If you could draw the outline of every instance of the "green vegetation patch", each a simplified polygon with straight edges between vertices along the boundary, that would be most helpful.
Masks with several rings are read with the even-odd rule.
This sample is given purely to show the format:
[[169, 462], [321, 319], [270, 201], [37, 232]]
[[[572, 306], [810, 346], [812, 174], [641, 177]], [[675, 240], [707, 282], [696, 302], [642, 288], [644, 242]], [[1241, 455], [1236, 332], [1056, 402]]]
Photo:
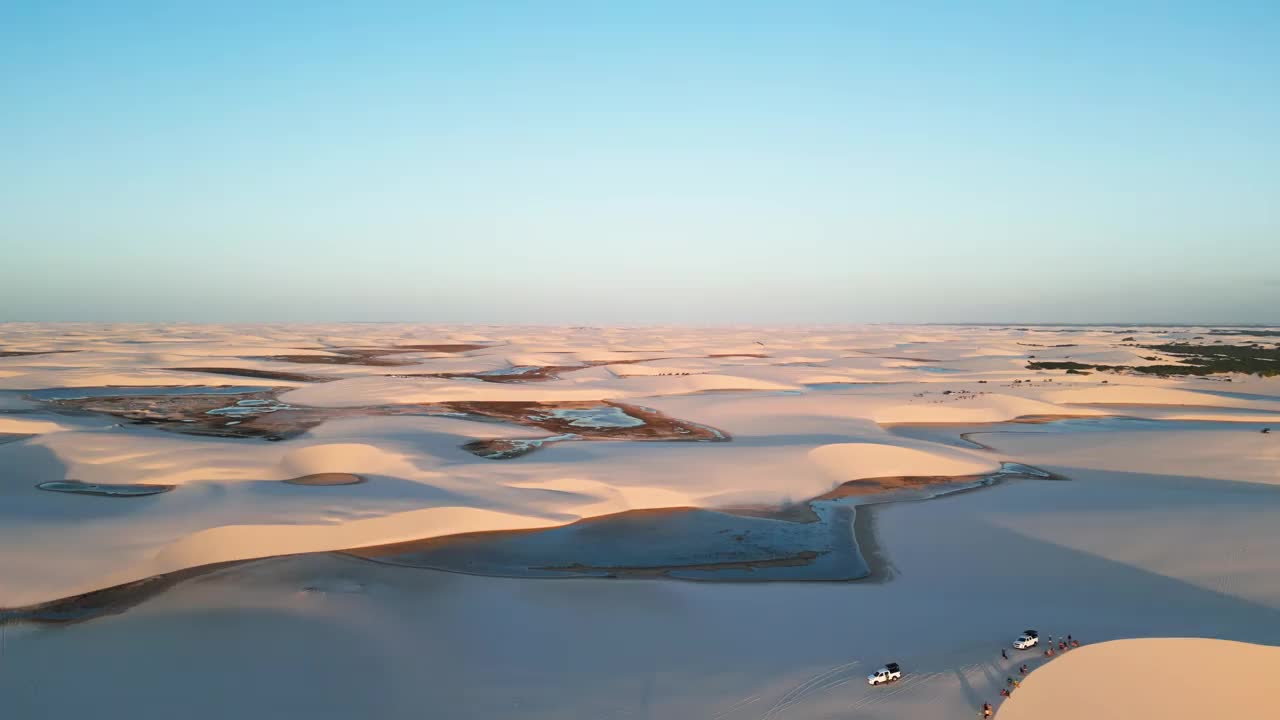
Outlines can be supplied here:
[[1127, 371], [1135, 373], [1162, 376], [1194, 375], [1199, 376], [1230, 373], [1253, 374], [1262, 377], [1280, 376], [1280, 348], [1267, 348], [1250, 345], [1200, 345], [1185, 343], [1171, 343], [1160, 345], [1147, 345], [1142, 348], [1177, 356], [1183, 360], [1183, 364], [1161, 364], [1142, 366], [1088, 364], [1070, 361], [1040, 361], [1028, 363], [1027, 368], [1034, 370], [1064, 370], [1077, 373], [1088, 370], [1118, 372]]
[[1209, 330], [1210, 334], [1221, 335], [1241, 335], [1259, 337], [1280, 337], [1280, 330], [1264, 330], [1242, 329], [1233, 330], [1217, 329]]

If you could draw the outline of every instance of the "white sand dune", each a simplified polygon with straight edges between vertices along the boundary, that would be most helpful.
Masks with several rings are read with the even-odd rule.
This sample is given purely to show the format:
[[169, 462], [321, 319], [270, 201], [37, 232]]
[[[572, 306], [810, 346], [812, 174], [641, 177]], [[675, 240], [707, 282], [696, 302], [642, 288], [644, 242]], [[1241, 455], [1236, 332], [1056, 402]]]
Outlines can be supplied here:
[[314, 445], [285, 452], [280, 461], [281, 474], [286, 477], [328, 472], [375, 473], [379, 474], [405, 476], [420, 471], [403, 456], [369, 444], [357, 443], [338, 443], [334, 444]]
[[971, 397], [939, 398], [931, 402], [920, 402], [878, 408], [871, 417], [879, 423], [946, 423], [997, 422], [1024, 416], [1066, 414], [1077, 414], [1082, 415], [1101, 414], [1086, 408], [1069, 411], [1059, 405], [1034, 399], [1008, 395], [988, 394]]
[[820, 446], [809, 452], [809, 458], [834, 480], [843, 481], [865, 478], [908, 476], [961, 476], [991, 472], [998, 469], [999, 463], [991, 456], [949, 448], [924, 450], [894, 445], [863, 443], [843, 443]]
[[0, 416], [0, 433], [24, 435], [36, 435], [61, 431], [68, 428], [52, 421], [15, 416]]
[[1275, 678], [1280, 669], [1280, 647], [1202, 638], [1150, 638], [1107, 642], [1074, 650], [1031, 674], [1017, 693], [999, 710], [998, 720], [1074, 720], [1078, 718], [1096, 718], [1102, 720], [1128, 720], [1139, 717], [1184, 720], [1211, 718], [1246, 720], [1275, 716]]

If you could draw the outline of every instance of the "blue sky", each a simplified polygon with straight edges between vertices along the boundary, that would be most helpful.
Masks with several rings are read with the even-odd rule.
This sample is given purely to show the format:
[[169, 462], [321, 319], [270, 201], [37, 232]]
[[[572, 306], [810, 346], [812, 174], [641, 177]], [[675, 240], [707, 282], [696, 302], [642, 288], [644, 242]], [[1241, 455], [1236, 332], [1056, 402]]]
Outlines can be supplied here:
[[1050, 322], [1280, 322], [1280, 3], [1272, 2], [457, 2], [8, 2], [0, 8], [0, 320], [419, 321], [591, 323]]

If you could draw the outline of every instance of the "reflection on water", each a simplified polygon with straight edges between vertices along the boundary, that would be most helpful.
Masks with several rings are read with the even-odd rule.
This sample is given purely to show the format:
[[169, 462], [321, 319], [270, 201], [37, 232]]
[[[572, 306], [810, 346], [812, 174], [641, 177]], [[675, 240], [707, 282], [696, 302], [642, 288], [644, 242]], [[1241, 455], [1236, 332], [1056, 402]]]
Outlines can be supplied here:
[[234, 417], [247, 417], [284, 410], [295, 409], [291, 406], [272, 399], [245, 399], [237, 401], [235, 405], [206, 411], [206, 415], [212, 415]]
[[613, 406], [601, 406], [592, 408], [578, 409], [557, 409], [549, 411], [548, 415], [553, 418], [567, 421], [569, 425], [576, 427], [605, 428], [618, 428], [637, 427], [645, 424], [645, 420], [629, 415], [619, 407]]
[[542, 369], [538, 366], [515, 366], [513, 367], [505, 368], [475, 373], [476, 376], [485, 377], [520, 375], [531, 373]]

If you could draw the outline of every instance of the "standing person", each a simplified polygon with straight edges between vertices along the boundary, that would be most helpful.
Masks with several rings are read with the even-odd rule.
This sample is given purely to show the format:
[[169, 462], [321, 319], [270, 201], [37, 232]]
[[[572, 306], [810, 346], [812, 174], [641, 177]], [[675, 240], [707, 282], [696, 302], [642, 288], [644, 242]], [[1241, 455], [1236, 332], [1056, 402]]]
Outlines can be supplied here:
[[982, 709], [982, 717], [985, 719], [991, 718], [993, 713], [991, 703], [984, 703]]
[[1006, 652], [1007, 651], [1003, 648], [1001, 649], [1001, 653], [1002, 659], [1003, 659], [1007, 660], [1008, 658]]

